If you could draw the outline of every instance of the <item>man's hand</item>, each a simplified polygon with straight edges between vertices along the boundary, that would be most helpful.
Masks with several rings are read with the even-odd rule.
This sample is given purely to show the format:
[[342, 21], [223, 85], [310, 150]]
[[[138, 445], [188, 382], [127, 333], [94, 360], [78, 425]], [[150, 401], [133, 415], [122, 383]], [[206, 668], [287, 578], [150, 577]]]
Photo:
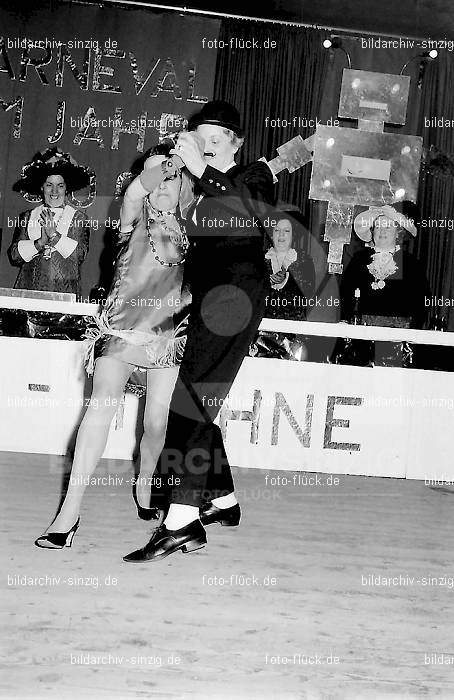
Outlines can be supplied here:
[[144, 170], [147, 170], [152, 169], [165, 160], [165, 156], [160, 156], [152, 155], [147, 158], [144, 163]]
[[206, 163], [203, 157], [204, 148], [205, 146], [204, 141], [199, 135], [194, 132], [183, 132], [178, 137], [176, 147], [170, 151], [180, 157], [188, 169], [195, 177], [200, 178], [206, 167]]

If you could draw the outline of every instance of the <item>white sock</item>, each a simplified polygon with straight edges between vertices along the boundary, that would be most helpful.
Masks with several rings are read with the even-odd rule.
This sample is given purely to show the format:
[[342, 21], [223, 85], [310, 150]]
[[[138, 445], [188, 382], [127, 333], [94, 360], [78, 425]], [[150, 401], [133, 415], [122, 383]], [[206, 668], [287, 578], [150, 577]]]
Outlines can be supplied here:
[[171, 503], [169, 509], [169, 510], [163, 524], [170, 530], [177, 530], [185, 526], [199, 518], [199, 507], [187, 505]]
[[212, 504], [217, 507], [223, 509], [229, 508], [237, 504], [238, 502], [233, 491], [231, 493], [221, 497], [213, 499]]

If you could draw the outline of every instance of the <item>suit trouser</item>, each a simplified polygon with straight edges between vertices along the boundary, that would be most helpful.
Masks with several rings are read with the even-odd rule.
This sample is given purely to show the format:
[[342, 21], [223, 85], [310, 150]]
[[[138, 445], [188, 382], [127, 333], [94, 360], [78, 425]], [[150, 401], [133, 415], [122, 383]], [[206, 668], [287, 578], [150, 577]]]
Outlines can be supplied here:
[[204, 290], [194, 290], [185, 351], [171, 402], [165, 444], [156, 469], [154, 483], [161, 481], [161, 488], [152, 487], [152, 503], [165, 506], [170, 502], [197, 506], [235, 490], [220, 428], [212, 423], [228, 393], [262, 319], [268, 286], [260, 268], [250, 263], [240, 263], [235, 266], [235, 275], [216, 286], [206, 286]]

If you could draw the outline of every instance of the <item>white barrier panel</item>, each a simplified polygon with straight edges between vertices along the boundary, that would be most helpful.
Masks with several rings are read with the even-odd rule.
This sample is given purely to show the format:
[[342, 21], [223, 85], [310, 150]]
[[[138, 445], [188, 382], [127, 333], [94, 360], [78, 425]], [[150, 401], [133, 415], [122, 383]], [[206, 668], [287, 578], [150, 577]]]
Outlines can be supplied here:
[[410, 370], [414, 377], [414, 387], [411, 405], [409, 411], [409, 432], [408, 451], [406, 455], [406, 477], [413, 479], [435, 480], [454, 483], [454, 457], [453, 450], [454, 428], [454, 373], [439, 372], [416, 370]]
[[[241, 467], [430, 479], [454, 482], [454, 462], [451, 449], [454, 408], [454, 373], [382, 367], [367, 368], [265, 359], [246, 358], [218, 419], [226, 438], [226, 448], [231, 464]], [[82, 342], [0, 337], [0, 450], [64, 455], [83, 413], [88, 396], [84, 398], [85, 375], [82, 366]], [[136, 443], [137, 399], [129, 394], [113, 419], [104, 458], [131, 459]]]
[[[86, 409], [90, 396], [82, 361], [83, 344], [79, 342], [59, 340], [0, 337], [0, 450], [61, 455], [65, 454]], [[116, 459], [132, 459], [136, 438], [137, 397], [127, 393], [124, 405], [120, 406], [112, 422], [106, 448], [102, 457]], [[84, 386], [89, 394], [84, 397]]]
[[382, 367], [371, 368], [246, 358], [230, 393], [228, 406], [223, 406], [218, 420], [226, 437], [227, 454], [232, 465], [283, 470], [399, 477], [450, 482], [454, 483], [454, 460], [452, 454], [452, 437], [454, 429], [454, 373]]
[[229, 459], [235, 465], [269, 469], [315, 471], [319, 472], [404, 477], [409, 435], [409, 412], [404, 402], [396, 405], [394, 398], [411, 396], [411, 372], [391, 368], [364, 368], [323, 364], [290, 362], [279, 360], [246, 358], [229, 396], [229, 407], [221, 410], [219, 422], [227, 438], [226, 442]]

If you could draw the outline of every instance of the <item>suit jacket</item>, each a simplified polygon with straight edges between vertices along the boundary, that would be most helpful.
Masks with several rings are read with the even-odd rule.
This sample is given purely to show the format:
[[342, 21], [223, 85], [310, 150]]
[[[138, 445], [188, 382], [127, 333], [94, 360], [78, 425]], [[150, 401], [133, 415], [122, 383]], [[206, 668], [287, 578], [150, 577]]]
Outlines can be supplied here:
[[[202, 195], [202, 199], [198, 197], [188, 211], [186, 221], [186, 229], [191, 245], [185, 268], [185, 274], [193, 292], [209, 288], [216, 284], [225, 283], [235, 279], [239, 280], [244, 273], [266, 278], [266, 273], [264, 260], [265, 240], [266, 233], [263, 221], [270, 212], [274, 197], [274, 187], [271, 171], [264, 162], [256, 162], [246, 166], [235, 165], [225, 173], [207, 165], [201, 178], [196, 179], [196, 195]], [[192, 220], [195, 212], [196, 223]]]

